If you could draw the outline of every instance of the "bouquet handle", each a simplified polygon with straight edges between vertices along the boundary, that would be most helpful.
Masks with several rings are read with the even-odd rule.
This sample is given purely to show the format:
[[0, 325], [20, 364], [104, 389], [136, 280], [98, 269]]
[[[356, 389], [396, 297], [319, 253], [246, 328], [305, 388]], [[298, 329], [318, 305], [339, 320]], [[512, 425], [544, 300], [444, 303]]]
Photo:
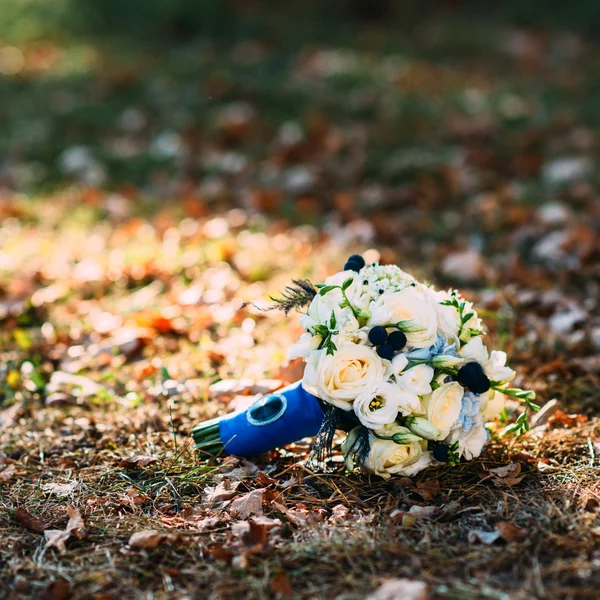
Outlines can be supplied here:
[[324, 414], [321, 402], [318, 398], [304, 390], [300, 381], [291, 385], [261, 397], [247, 409], [223, 416], [200, 424], [193, 429], [192, 433], [198, 450], [214, 455], [227, 454], [245, 457], [255, 456], [317, 434], [323, 422]]

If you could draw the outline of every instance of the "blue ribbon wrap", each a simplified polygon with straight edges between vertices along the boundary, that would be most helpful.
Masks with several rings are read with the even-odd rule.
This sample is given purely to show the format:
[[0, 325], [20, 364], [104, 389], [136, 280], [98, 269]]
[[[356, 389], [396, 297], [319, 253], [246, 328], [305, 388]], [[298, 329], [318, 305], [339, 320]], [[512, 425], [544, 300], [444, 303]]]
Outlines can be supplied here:
[[317, 434], [324, 419], [324, 413], [321, 404], [317, 398], [303, 389], [300, 381], [287, 387], [262, 397], [246, 410], [232, 415], [219, 423], [220, 438], [225, 448], [226, 453], [244, 457], [255, 456]]

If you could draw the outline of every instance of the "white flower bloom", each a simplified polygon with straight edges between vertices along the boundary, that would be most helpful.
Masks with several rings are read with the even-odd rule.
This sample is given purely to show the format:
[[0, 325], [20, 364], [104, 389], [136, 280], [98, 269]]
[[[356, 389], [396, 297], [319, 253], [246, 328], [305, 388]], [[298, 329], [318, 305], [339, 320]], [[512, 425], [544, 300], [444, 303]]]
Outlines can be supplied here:
[[447, 291], [437, 291], [432, 288], [426, 288], [426, 293], [429, 299], [432, 303], [437, 316], [438, 331], [448, 339], [456, 338], [460, 327], [460, 318], [458, 310], [453, 306], [440, 304], [447, 300], [451, 299], [451, 294]]
[[506, 401], [506, 395], [493, 389], [490, 389], [483, 397], [485, 400], [485, 404], [482, 404], [482, 409], [484, 416], [487, 421], [491, 421], [498, 417], [505, 407]]
[[302, 358], [306, 359], [312, 351], [318, 348], [322, 340], [321, 336], [314, 336], [308, 332], [301, 335], [299, 342], [291, 346], [288, 350], [287, 355], [287, 359], [291, 361], [297, 358]]
[[[428, 365], [424, 364], [420, 364], [411, 368], [406, 371], [396, 379], [398, 384], [404, 391], [418, 395], [423, 395], [430, 394], [432, 390], [431, 386], [431, 382], [434, 376], [434, 369]], [[395, 367], [393, 360], [391, 365]]]
[[517, 373], [506, 365], [507, 356], [505, 352], [501, 351], [492, 351], [489, 358], [484, 365], [484, 369], [486, 374], [490, 380], [500, 382], [510, 382], [515, 376]]
[[368, 322], [369, 326], [382, 325], [404, 321], [410, 321], [419, 326], [419, 331], [406, 331], [407, 347], [416, 348], [426, 348], [434, 344], [437, 339], [437, 318], [434, 308], [427, 300], [422, 290], [410, 286], [400, 291], [391, 293], [385, 293], [376, 301], [372, 303], [369, 308], [372, 314], [371, 318]]
[[[365, 461], [364, 468], [377, 474], [384, 478], [388, 478], [393, 474], [407, 474], [409, 469], [413, 475], [416, 471], [410, 467], [419, 463], [420, 470], [428, 465], [429, 461], [424, 460], [418, 463], [427, 447], [426, 440], [414, 441], [403, 444], [398, 444], [392, 440], [383, 440], [370, 433], [370, 451]], [[346, 463], [349, 469], [353, 469], [355, 465], [351, 457], [348, 453], [357, 438], [357, 430], [352, 430], [341, 448], [346, 456]], [[404, 433], [412, 435], [407, 428], [399, 426], [389, 426], [377, 431], [378, 435], [391, 436], [397, 433]]]
[[451, 429], [458, 419], [461, 409], [464, 390], [462, 386], [457, 382], [450, 382], [442, 385], [424, 398], [424, 402], [426, 410], [427, 418], [432, 424], [440, 430], [440, 439], [447, 437]]
[[354, 402], [353, 407], [355, 414], [363, 425], [371, 429], [378, 429], [386, 425], [394, 422], [398, 413], [401, 393], [399, 388], [395, 385], [389, 382], [385, 382], [370, 388], [357, 396]]
[[380, 358], [374, 350], [367, 346], [347, 343], [339, 346], [336, 352], [332, 355], [328, 355], [325, 350], [313, 351], [309, 356], [303, 380], [303, 387], [310, 393], [335, 406], [344, 410], [351, 410], [355, 398], [375, 385], [386, 382], [391, 372], [391, 363]]
[[397, 377], [403, 372], [405, 368], [408, 364], [408, 360], [404, 353], [399, 353], [391, 360], [392, 366], [392, 370], [393, 374]]
[[466, 359], [476, 361], [483, 366], [488, 359], [488, 351], [481, 337], [474, 337], [467, 342], [458, 352], [459, 356]]
[[479, 423], [465, 436], [458, 440], [459, 445], [458, 452], [460, 456], [464, 456], [468, 460], [472, 460], [480, 455], [488, 438], [488, 434], [484, 424], [483, 419], [481, 419]]
[[470, 331], [483, 332], [483, 324], [481, 320], [478, 316], [473, 307], [472, 303], [466, 302], [465, 304], [464, 313], [467, 314], [472, 311], [473, 315], [467, 322], [463, 324], [460, 339], [465, 342], [476, 336]]
[[314, 326], [322, 324], [329, 324], [333, 312], [336, 316], [336, 320], [341, 316], [342, 310], [339, 305], [343, 298], [340, 289], [334, 289], [322, 295], [318, 294], [314, 297], [310, 304], [306, 314], [301, 316], [300, 321], [301, 326], [306, 330], [311, 330]]
[[[341, 271], [329, 277], [325, 281], [325, 285], [342, 286], [347, 280], [351, 279], [353, 281], [345, 291], [345, 295], [350, 303], [355, 307], [362, 309], [367, 309], [371, 298], [368, 287], [363, 285], [363, 277], [358, 273], [354, 271]], [[325, 295], [327, 295], [335, 291], [339, 292], [341, 298], [342, 295], [340, 290], [333, 290]]]

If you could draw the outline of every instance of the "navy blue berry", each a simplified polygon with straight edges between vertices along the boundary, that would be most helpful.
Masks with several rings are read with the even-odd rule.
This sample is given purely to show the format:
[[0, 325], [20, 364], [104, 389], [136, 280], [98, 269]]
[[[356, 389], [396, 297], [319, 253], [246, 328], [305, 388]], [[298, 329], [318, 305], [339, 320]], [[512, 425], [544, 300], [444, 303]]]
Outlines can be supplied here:
[[394, 351], [393, 347], [389, 344], [385, 344], [381, 345], [377, 350], [377, 354], [383, 359], [392, 360], [394, 356]]
[[361, 255], [355, 254], [354, 254], [349, 257], [347, 262], [354, 262], [359, 264], [362, 269], [366, 264], [364, 259]]
[[368, 338], [371, 343], [375, 346], [379, 346], [385, 344], [388, 340], [388, 334], [385, 328], [381, 326], [375, 326], [369, 331]]
[[458, 371], [456, 379], [462, 385], [468, 388], [472, 392], [476, 394], [481, 394], [487, 392], [490, 388], [490, 380], [485, 374], [481, 365], [476, 362], [469, 362]]
[[357, 262], [349, 260], [349, 261], [345, 263], [343, 271], [352, 270], [350, 271], [360, 272], [362, 266]]
[[406, 346], [407, 340], [405, 333], [401, 331], [397, 330], [392, 332], [389, 336], [387, 341], [393, 348], [396, 351], [402, 350]]
[[447, 462], [448, 458], [449, 450], [449, 445], [439, 443], [434, 445], [433, 451], [433, 455], [436, 460], [440, 462]]

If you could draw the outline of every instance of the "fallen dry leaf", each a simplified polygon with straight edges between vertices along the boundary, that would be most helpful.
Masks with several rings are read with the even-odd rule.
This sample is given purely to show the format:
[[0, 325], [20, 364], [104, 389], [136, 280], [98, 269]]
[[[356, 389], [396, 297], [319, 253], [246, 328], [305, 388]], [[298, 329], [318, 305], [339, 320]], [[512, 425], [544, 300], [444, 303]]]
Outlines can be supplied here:
[[275, 576], [271, 582], [271, 586], [274, 593], [278, 595], [283, 597], [290, 596], [294, 594], [294, 590], [290, 582], [285, 573], [280, 573]]
[[8, 465], [6, 468], [1, 471], [0, 472], [0, 481], [8, 482], [9, 481], [17, 474], [17, 470], [15, 466], [13, 465]]
[[507, 542], [517, 542], [522, 541], [528, 537], [529, 533], [527, 530], [518, 528], [517, 526], [512, 523], [508, 522], [498, 522], [496, 525], [496, 530], [502, 538]]
[[40, 596], [40, 600], [68, 600], [72, 595], [72, 591], [69, 582], [61, 577], [52, 582], [45, 588]]
[[422, 497], [424, 501], [428, 502], [432, 500], [439, 494], [440, 490], [440, 484], [438, 480], [432, 479], [430, 480], [420, 481], [416, 483], [416, 487], [412, 488], [412, 491], [416, 493]]
[[16, 521], [28, 529], [29, 529], [38, 533], [43, 533], [47, 526], [42, 520], [25, 510], [25, 509], [20, 508], [15, 511], [14, 517]]
[[68, 531], [58, 530], [45, 530], [44, 534], [46, 541], [46, 548], [56, 548], [61, 554], [66, 552], [66, 542], [70, 539], [71, 535]]
[[248, 493], [234, 500], [231, 504], [230, 510], [235, 513], [238, 518], [245, 519], [252, 515], [262, 515], [262, 508], [264, 488], [259, 488]]
[[207, 487], [204, 492], [203, 499], [203, 503], [213, 508], [220, 507], [222, 508], [226, 505], [224, 503], [230, 500], [236, 495], [236, 491], [240, 484], [240, 481], [232, 481], [229, 479], [225, 479], [215, 487]]
[[65, 497], [72, 496], [81, 489], [81, 484], [77, 481], [73, 481], [68, 483], [49, 483], [42, 486], [42, 489], [52, 495], [60, 497]]
[[424, 582], [413, 580], [400, 578], [387, 580], [371, 594], [366, 597], [365, 600], [429, 600], [429, 595], [427, 586]]
[[168, 536], [165, 532], [156, 530], [146, 530], [144, 531], [136, 532], [131, 535], [128, 543], [131, 548], [151, 550], [155, 549], [167, 540]]
[[139, 467], [143, 468], [158, 461], [158, 457], [152, 456], [141, 455], [137, 455], [132, 457], [122, 459], [119, 463], [119, 466], [126, 469], [139, 468]]
[[507, 465], [488, 470], [493, 475], [492, 482], [498, 487], [511, 487], [521, 482], [525, 478], [525, 473], [521, 474], [521, 463], [513, 462]]
[[70, 506], [66, 508], [69, 519], [66, 530], [68, 533], [73, 535], [80, 540], [84, 538], [87, 534], [82, 516], [77, 508]]

